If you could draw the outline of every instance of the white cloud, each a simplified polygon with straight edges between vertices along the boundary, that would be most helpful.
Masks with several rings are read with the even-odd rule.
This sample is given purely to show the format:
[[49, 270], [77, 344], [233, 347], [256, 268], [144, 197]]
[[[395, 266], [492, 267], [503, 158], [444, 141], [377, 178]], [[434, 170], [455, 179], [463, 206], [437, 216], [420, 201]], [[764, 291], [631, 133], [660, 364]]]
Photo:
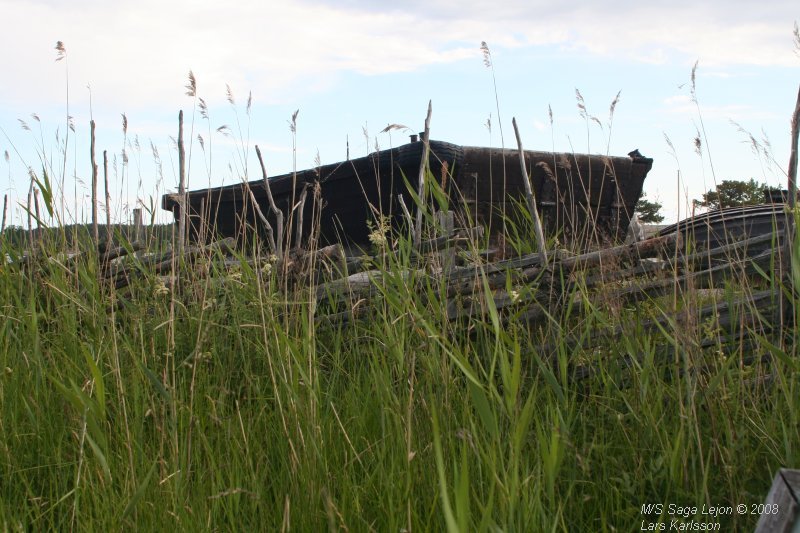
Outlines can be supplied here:
[[767, 120], [776, 118], [775, 114], [756, 109], [751, 106], [738, 104], [724, 105], [713, 105], [701, 104], [698, 110], [698, 106], [689, 95], [674, 95], [663, 100], [663, 111], [672, 115], [680, 115], [692, 118], [696, 118], [699, 112], [704, 119], [720, 119], [732, 121], [751, 120]]
[[534, 128], [538, 131], [546, 131], [548, 130], [548, 126], [543, 121], [539, 120], [534, 120], [533, 123]]
[[[226, 82], [234, 88], [251, 87], [265, 98], [280, 97], [326, 79], [341, 71], [353, 71], [369, 75], [412, 70], [424, 65], [452, 61], [480, 54], [473, 42], [468, 46], [449, 44], [447, 39], [423, 37], [437, 34], [437, 24], [406, 15], [346, 11], [330, 7], [291, 3], [270, 7], [260, 2], [248, 1], [225, 4], [181, 1], [165, 3], [149, 0], [133, 3], [88, 3], [80, 8], [7, 0], [0, 4], [0, 10], [7, 15], [1, 46], [15, 53], [3, 54], [0, 65], [6, 79], [18, 80], [16, 84], [6, 84], [0, 99], [11, 103], [48, 101], [63, 91], [67, 67], [72, 88], [79, 87], [77, 98], [90, 83], [96, 101], [124, 103], [128, 106], [144, 106], [161, 100], [166, 108], [175, 108], [174, 102], [181, 98], [189, 68], [196, 73], [201, 94], [210, 99], [223, 99]], [[55, 65], [55, 40], [64, 41], [68, 53], [67, 60]]]
[[[265, 3], [255, 0], [222, 3], [199, 0], [112, 2], [93, 0], [63, 3], [49, 1], [0, 0], [5, 22], [0, 44], [6, 52], [0, 58], [0, 69], [7, 81], [0, 92], [0, 106], [35, 106], [37, 102], [67, 99], [64, 88], [67, 64], [73, 101], [88, 99], [87, 85], [91, 83], [94, 100], [112, 106], [173, 108], [185, 101], [182, 90], [189, 68], [197, 75], [201, 96], [222, 101], [226, 82], [236, 89], [252, 88], [260, 102], [283, 100], [300, 92], [325, 89], [343, 71], [371, 75], [410, 71], [426, 66], [479, 57], [478, 44], [484, 39], [494, 48], [555, 44], [576, 51], [652, 63], [701, 60], [705, 67], [735, 64], [796, 65], [791, 43], [792, 4], [776, 2], [767, 10], [751, 2], [697, 5], [679, 1], [656, 6], [638, 2], [595, 2], [590, 5], [507, 2], [487, 8], [485, 2], [448, 0], [428, 2], [411, 0], [399, 8], [396, 2]], [[55, 63], [54, 41], [63, 40], [68, 50], [68, 62]]]

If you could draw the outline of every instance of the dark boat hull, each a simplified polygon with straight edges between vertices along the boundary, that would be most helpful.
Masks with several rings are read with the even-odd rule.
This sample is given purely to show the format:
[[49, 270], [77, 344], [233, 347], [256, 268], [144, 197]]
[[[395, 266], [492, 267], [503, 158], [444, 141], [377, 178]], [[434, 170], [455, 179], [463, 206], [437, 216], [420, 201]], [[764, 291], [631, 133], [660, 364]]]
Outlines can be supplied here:
[[[298, 203], [303, 187], [309, 189], [304, 209], [302, 235], [305, 240], [315, 226], [319, 231], [320, 244], [339, 242], [356, 246], [369, 245], [369, 222], [385, 215], [396, 228], [403, 224], [403, 212], [398, 198], [402, 196], [406, 206], [413, 212], [415, 208], [410, 189], [415, 191], [424, 147], [423, 142], [414, 142], [389, 150], [378, 151], [365, 157], [271, 178], [269, 182], [276, 203], [286, 220], [297, 219]], [[610, 157], [526, 151], [526, 164], [547, 233], [578, 235], [587, 228], [609, 241], [618, 241], [624, 236], [652, 160], [635, 154], [627, 157]], [[518, 152], [510, 150], [460, 146], [439, 141], [430, 141], [430, 179], [435, 179], [450, 200], [450, 208], [470, 218], [472, 222], [486, 224], [493, 233], [502, 229], [505, 215], [513, 212], [515, 201], [523, 200], [524, 190]], [[224, 236], [245, 239], [265, 231], [247, 189], [251, 190], [262, 212], [275, 228], [276, 218], [270, 211], [263, 180], [193, 191], [187, 194], [190, 239], [208, 242]], [[175, 194], [163, 196], [162, 207], [177, 217], [181, 214], [178, 199]]]

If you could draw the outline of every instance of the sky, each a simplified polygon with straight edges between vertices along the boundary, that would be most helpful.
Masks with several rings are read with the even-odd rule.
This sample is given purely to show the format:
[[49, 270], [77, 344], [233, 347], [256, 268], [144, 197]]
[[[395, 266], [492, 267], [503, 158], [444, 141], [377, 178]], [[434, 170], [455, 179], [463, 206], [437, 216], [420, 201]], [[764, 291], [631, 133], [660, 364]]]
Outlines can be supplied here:
[[[637, 149], [655, 161], [644, 187], [648, 199], [661, 202], [668, 223], [685, 217], [694, 198], [726, 179], [750, 179], [785, 188], [792, 115], [800, 86], [800, 52], [793, 32], [800, 13], [796, 0], [771, 0], [769, 4], [747, 0], [673, 1], [661, 4], [624, 0], [584, 2], [504, 1], [491, 6], [474, 0], [338, 1], [194, 1], [0, 0], [0, 153], [0, 188], [10, 201], [7, 224], [26, 225], [24, 206], [30, 183], [29, 168], [40, 178], [44, 167], [55, 186], [57, 215], [67, 222], [88, 220], [91, 176], [89, 121], [96, 121], [96, 150], [102, 178], [102, 151], [108, 151], [113, 219], [130, 220], [130, 209], [141, 205], [160, 222], [170, 217], [159, 209], [161, 194], [177, 189], [178, 110], [184, 110], [190, 190], [261, 178], [253, 146], [260, 146], [270, 176], [330, 163], [365, 154], [407, 142], [409, 133], [422, 131], [428, 102], [432, 100], [431, 138], [463, 145], [516, 147], [511, 121], [516, 117], [525, 149], [618, 155]], [[195, 97], [186, 94], [190, 70], [196, 81]], [[488, 67], [480, 46], [485, 40], [491, 53]], [[382, 132], [390, 123], [408, 127]], [[54, 49], [61, 40], [65, 54]], [[294, 133], [290, 121], [297, 110]], [[613, 115], [609, 108], [619, 94]], [[578, 109], [580, 96], [587, 113]]]

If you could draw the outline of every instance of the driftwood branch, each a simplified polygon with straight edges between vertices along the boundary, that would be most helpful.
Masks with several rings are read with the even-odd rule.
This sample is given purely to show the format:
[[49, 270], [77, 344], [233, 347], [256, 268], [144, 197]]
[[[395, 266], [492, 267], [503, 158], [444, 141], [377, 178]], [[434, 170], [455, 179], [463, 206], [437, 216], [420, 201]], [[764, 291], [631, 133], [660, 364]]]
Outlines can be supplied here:
[[266, 229], [268, 241], [270, 246], [270, 251], [274, 253], [276, 250], [276, 245], [272, 226], [262, 211], [260, 206], [248, 182], [244, 181], [242, 186], [247, 190], [250, 199], [253, 204], [256, 214]]
[[416, 223], [414, 231], [414, 246], [417, 247], [421, 244], [422, 226], [422, 221], [425, 204], [425, 172], [428, 164], [429, 150], [429, 146], [430, 123], [432, 112], [432, 101], [429, 102], [422, 141], [423, 143], [423, 153], [420, 162], [420, 167], [418, 181], [418, 198], [419, 204], [417, 208], [416, 219]]
[[525, 163], [525, 157], [523, 147], [515, 117], [512, 122], [517, 142], [521, 169], [522, 177], [525, 190], [526, 200], [534, 225], [534, 229], [540, 256], [543, 264], [547, 265], [546, 243], [541, 222], [536, 205], [536, 200], [530, 182]]
[[412, 229], [414, 226], [414, 220], [407, 206], [406, 205], [402, 194], [398, 194], [398, 201], [405, 218], [408, 224], [409, 229]]
[[277, 234], [275, 237], [276, 245], [273, 249], [279, 259], [283, 256], [283, 236], [284, 216], [282, 211], [277, 206], [273, 197], [270, 184], [263, 160], [261, 152], [258, 146], [256, 144], [255, 149], [260, 165], [265, 189], [270, 208], [276, 216], [277, 224]]

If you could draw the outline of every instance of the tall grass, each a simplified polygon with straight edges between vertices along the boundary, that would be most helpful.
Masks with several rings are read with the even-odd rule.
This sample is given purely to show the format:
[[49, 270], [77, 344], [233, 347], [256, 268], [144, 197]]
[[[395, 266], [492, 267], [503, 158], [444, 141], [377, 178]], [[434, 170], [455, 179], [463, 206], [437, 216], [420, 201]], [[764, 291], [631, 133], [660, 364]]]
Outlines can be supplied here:
[[[2, 429], [0, 519], [5, 529], [133, 528], [317, 530], [321, 528], [359, 530], [631, 530], [642, 521], [641, 504], [724, 505], [761, 502], [777, 467], [797, 465], [799, 439], [796, 340], [756, 336], [754, 348], [701, 348], [704, 340], [725, 335], [711, 323], [687, 328], [674, 321], [656, 332], [641, 328], [644, 317], [660, 318], [672, 312], [667, 301], [653, 301], [635, 308], [603, 304], [578, 282], [564, 300], [572, 302], [539, 328], [532, 328], [497, 309], [487, 285], [472, 296], [482, 312], [461, 321], [448, 321], [442, 282], [413, 268], [410, 239], [400, 237], [398, 247], [373, 265], [375, 294], [367, 318], [343, 324], [318, 319], [328, 310], [316, 307], [313, 287], [286, 288], [268, 261], [244, 262], [233, 269], [209, 256], [203, 263], [213, 275], [200, 277], [190, 264], [181, 266], [180, 294], [148, 274], [120, 293], [98, 281], [96, 259], [91, 254], [77, 261], [41, 260], [34, 269], [5, 264], [1, 271], [0, 408]], [[755, 516], [722, 517], [724, 527], [747, 529]], [[593, 367], [589, 377], [578, 379], [566, 369], [575, 364]], [[702, 302], [689, 294], [679, 304], [687, 309]], [[623, 335], [596, 336], [619, 326]], [[770, 355], [763, 360], [744, 361], [751, 355]]]

